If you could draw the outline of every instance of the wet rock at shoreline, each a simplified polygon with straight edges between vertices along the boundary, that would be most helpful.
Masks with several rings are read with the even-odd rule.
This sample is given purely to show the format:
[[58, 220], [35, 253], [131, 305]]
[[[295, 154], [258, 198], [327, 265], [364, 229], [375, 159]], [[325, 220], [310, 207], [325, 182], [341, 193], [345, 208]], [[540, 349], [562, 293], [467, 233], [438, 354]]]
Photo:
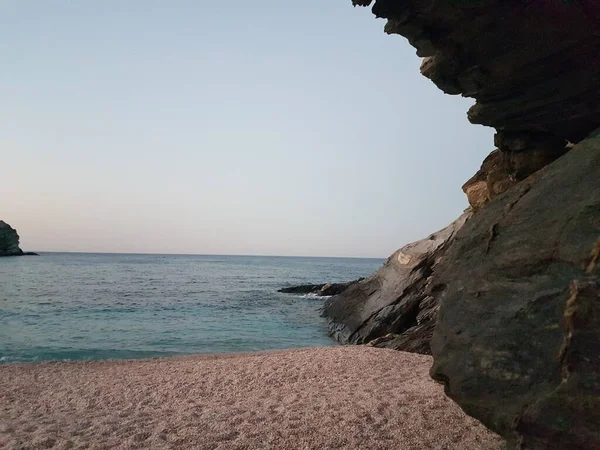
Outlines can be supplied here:
[[281, 293], [298, 294], [313, 294], [319, 296], [331, 296], [339, 294], [346, 290], [350, 286], [363, 280], [365, 278], [359, 278], [359, 279], [344, 283], [334, 283], [312, 284], [301, 285], [283, 288], [282, 288], [277, 291]]

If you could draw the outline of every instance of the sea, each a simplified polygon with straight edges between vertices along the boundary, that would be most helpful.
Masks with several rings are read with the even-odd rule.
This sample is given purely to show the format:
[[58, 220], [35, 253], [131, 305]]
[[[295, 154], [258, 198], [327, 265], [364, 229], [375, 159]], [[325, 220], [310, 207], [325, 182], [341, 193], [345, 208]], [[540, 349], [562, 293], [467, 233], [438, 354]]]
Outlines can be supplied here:
[[0, 363], [46, 361], [146, 358], [188, 354], [242, 352], [303, 347], [337, 345], [327, 334], [327, 321], [318, 314], [325, 298], [312, 295], [278, 294], [278, 288], [301, 284], [349, 281], [372, 274], [383, 263], [382, 259], [250, 256], [42, 253], [38, 256], [0, 258]]

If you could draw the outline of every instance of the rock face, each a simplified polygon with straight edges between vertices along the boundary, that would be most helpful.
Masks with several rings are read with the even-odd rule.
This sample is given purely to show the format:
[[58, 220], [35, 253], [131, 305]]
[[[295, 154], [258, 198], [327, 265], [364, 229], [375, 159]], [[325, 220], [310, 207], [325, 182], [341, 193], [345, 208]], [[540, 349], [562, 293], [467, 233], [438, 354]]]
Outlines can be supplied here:
[[461, 187], [467, 196], [469, 203], [473, 208], [477, 209], [482, 207], [498, 194], [503, 192], [518, 182], [505, 171], [500, 150], [496, 149], [490, 153], [483, 162], [479, 171]]
[[[372, 5], [375, 16], [387, 18], [386, 33], [404, 35], [424, 59], [420, 71], [444, 92], [473, 98], [477, 101], [467, 114], [471, 122], [496, 128], [495, 149], [484, 162], [480, 171], [462, 187], [475, 211], [472, 218], [458, 232], [435, 271], [428, 290], [441, 305], [432, 345], [435, 362], [431, 375], [446, 383], [447, 392], [463, 409], [523, 449], [600, 449], [600, 263], [600, 137], [585, 138], [600, 126], [600, 2], [596, 0], [353, 0], [354, 5]], [[388, 291], [400, 290], [403, 281], [384, 282]], [[391, 334], [375, 341], [384, 346], [398, 338]], [[386, 319], [390, 323], [401, 319], [401, 312]], [[362, 319], [362, 303], [355, 314]]]
[[[496, 0], [376, 0], [373, 6], [373, 14], [387, 19], [386, 33], [404, 35], [417, 50], [417, 55], [425, 58], [421, 67], [422, 73], [429, 78], [444, 92], [475, 98], [477, 102], [469, 111], [468, 116], [471, 122], [495, 127], [503, 137], [535, 132], [537, 137], [545, 136], [550, 140], [578, 142], [598, 127], [600, 120], [600, 86], [598, 82], [598, 68], [600, 64], [600, 3], [596, 0], [501, 1]], [[352, 0], [355, 5], [369, 6], [373, 0]]]
[[296, 294], [313, 294], [319, 296], [331, 296], [339, 294], [346, 290], [351, 285], [363, 280], [365, 278], [361, 278], [356, 280], [344, 283], [335, 283], [313, 284], [302, 285], [283, 288], [279, 289], [278, 292]]
[[4, 221], [0, 220], [0, 256], [18, 256], [23, 255], [23, 251], [19, 248], [19, 236], [16, 230], [14, 229]]
[[564, 156], [510, 189], [479, 211], [458, 231], [455, 241], [436, 270], [435, 287], [441, 306], [432, 344], [434, 360], [433, 377], [446, 383], [447, 394], [461, 405], [465, 411], [505, 437], [527, 449], [600, 449], [600, 135], [583, 141]]
[[462, 189], [465, 193], [471, 206], [476, 209], [481, 208], [490, 201], [516, 184], [552, 162], [564, 154], [569, 149], [565, 146], [559, 146], [551, 150], [533, 146], [526, 150], [501, 150], [497, 149], [491, 152], [483, 162], [479, 171], [463, 185]]
[[[562, 155], [568, 142], [577, 143], [600, 125], [600, 85], [597, 74], [600, 62], [600, 3], [596, 0], [502, 1], [491, 0], [376, 0], [373, 6], [374, 15], [387, 19], [386, 33], [404, 35], [424, 59], [420, 71], [446, 93], [475, 98], [477, 103], [467, 112], [470, 122], [494, 127], [497, 131], [495, 142], [497, 148], [484, 163], [492, 166], [481, 170], [463, 186], [471, 205], [477, 209], [496, 196]], [[373, 0], [353, 0], [354, 5], [368, 6]]]
[[440, 259], [452, 242], [457, 232], [465, 223], [471, 214], [465, 213], [460, 218], [444, 229], [422, 240], [407, 245], [394, 253], [374, 275], [350, 286], [342, 293], [331, 298], [325, 304], [322, 314], [330, 320], [330, 331], [332, 336], [342, 343], [362, 344], [378, 339], [373, 345], [426, 354], [430, 353], [429, 343], [434, 327], [438, 304], [431, 291], [431, 282]]

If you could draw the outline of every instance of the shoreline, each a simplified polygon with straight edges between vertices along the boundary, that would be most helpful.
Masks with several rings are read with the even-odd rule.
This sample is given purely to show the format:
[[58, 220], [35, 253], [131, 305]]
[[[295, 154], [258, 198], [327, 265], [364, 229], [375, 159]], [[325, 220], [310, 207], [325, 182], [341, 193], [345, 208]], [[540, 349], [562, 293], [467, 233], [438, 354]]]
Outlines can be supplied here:
[[87, 365], [109, 363], [124, 363], [147, 362], [160, 360], [181, 359], [226, 359], [230, 357], [259, 356], [275, 353], [289, 353], [297, 351], [343, 347], [346, 346], [332, 339], [333, 344], [329, 346], [316, 346], [296, 347], [276, 349], [256, 350], [215, 353], [183, 353], [160, 356], [133, 358], [105, 358], [82, 360], [84, 359], [66, 360], [68, 359], [58, 360], [24, 361], [6, 362], [0, 362], [0, 369], [8, 365], [12, 366], [17, 365], [30, 366], [67, 364], [85, 364]]
[[146, 359], [0, 364], [0, 447], [37, 448], [95, 447], [99, 448], [300, 449], [336, 448], [345, 449], [428, 449], [501, 450], [504, 441], [467, 415], [443, 393], [443, 386], [428, 378], [431, 357], [363, 346], [332, 346], [236, 353], [183, 355]]

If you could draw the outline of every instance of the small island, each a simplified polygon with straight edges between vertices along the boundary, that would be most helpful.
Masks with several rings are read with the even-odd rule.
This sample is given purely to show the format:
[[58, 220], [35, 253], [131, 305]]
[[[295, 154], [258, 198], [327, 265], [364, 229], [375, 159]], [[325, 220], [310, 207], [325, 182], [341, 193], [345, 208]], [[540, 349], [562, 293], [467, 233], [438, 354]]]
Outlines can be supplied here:
[[0, 220], [0, 257], [9, 256], [37, 255], [37, 253], [31, 252], [25, 252], [20, 248], [19, 243], [20, 238], [16, 230], [4, 221]]

